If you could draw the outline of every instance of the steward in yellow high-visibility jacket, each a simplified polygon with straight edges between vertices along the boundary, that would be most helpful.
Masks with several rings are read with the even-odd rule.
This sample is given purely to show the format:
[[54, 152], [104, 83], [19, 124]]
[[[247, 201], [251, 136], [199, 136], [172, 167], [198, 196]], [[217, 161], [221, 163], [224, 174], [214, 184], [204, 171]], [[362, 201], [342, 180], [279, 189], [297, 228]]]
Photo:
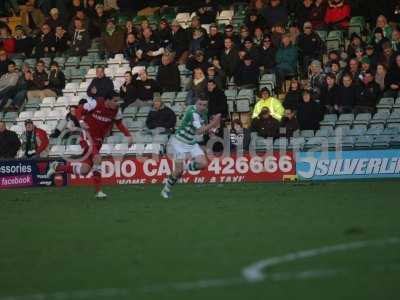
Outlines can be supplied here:
[[276, 119], [276, 120], [281, 121], [281, 120], [284, 115], [285, 110], [280, 100], [271, 96], [270, 91], [266, 88], [262, 88], [259, 93], [259, 99], [255, 105], [252, 116], [253, 119], [258, 117], [261, 112], [263, 108], [267, 107], [270, 111], [270, 115]]

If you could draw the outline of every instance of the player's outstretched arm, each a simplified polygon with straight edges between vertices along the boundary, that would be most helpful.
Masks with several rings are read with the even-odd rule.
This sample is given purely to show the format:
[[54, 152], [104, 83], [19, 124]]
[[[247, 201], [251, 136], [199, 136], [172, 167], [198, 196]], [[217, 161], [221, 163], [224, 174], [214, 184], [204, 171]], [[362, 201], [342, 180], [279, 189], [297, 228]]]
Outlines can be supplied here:
[[196, 131], [196, 135], [201, 135], [206, 133], [211, 129], [218, 127], [221, 121], [221, 114], [218, 114], [213, 117], [213, 119], [208, 124], [198, 128]]

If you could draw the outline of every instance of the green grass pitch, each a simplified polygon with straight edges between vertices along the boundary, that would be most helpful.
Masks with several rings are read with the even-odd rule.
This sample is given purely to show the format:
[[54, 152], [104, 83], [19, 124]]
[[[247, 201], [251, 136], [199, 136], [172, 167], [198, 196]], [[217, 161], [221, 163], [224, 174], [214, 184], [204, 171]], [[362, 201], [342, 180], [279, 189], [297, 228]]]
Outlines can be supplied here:
[[245, 300], [249, 299], [342, 300], [383, 300], [400, 299], [400, 243], [386, 244], [344, 250], [277, 264], [264, 270], [265, 279], [257, 282], [247, 282], [242, 275], [243, 269], [261, 260], [305, 250], [340, 244], [350, 244], [359, 241], [371, 241], [400, 237], [400, 181], [383, 181], [286, 184], [179, 185], [174, 190], [174, 198], [169, 200], [159, 198], [160, 186], [122, 186], [108, 187], [104, 190], [110, 197], [106, 200], [94, 200], [92, 187], [49, 188], [0, 191], [0, 300], [50, 300], [81, 299], [94, 300], [103, 299], [116, 300], [135, 299]]

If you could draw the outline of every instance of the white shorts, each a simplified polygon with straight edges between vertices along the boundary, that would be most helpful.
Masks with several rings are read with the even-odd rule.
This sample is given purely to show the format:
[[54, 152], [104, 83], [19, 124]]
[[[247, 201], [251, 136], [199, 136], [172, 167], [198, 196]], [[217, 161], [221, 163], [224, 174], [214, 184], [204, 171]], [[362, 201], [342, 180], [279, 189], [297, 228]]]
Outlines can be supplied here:
[[179, 160], [183, 160], [189, 157], [192, 158], [205, 155], [203, 150], [202, 149], [197, 143], [192, 145], [187, 144], [180, 141], [173, 136], [170, 140], [169, 144], [167, 148], [167, 153], [173, 156], [174, 159]]

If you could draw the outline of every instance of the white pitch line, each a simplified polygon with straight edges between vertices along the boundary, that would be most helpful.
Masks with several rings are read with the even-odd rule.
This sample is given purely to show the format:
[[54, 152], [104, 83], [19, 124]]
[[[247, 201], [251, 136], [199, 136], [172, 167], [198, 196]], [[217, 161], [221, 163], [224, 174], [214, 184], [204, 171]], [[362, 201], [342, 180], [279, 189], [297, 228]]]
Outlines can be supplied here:
[[370, 247], [379, 247], [387, 245], [398, 244], [400, 243], [400, 239], [396, 237], [386, 239], [376, 240], [359, 241], [350, 243], [341, 244], [306, 250], [290, 253], [286, 254], [286, 255], [268, 258], [264, 260], [259, 261], [247, 267], [242, 270], [242, 274], [245, 279], [250, 282], [254, 282], [261, 281], [265, 279], [269, 276], [266, 272], [268, 268], [287, 262], [291, 262], [307, 258], [314, 257], [322, 255], [336, 252], [347, 251], [363, 248]]

